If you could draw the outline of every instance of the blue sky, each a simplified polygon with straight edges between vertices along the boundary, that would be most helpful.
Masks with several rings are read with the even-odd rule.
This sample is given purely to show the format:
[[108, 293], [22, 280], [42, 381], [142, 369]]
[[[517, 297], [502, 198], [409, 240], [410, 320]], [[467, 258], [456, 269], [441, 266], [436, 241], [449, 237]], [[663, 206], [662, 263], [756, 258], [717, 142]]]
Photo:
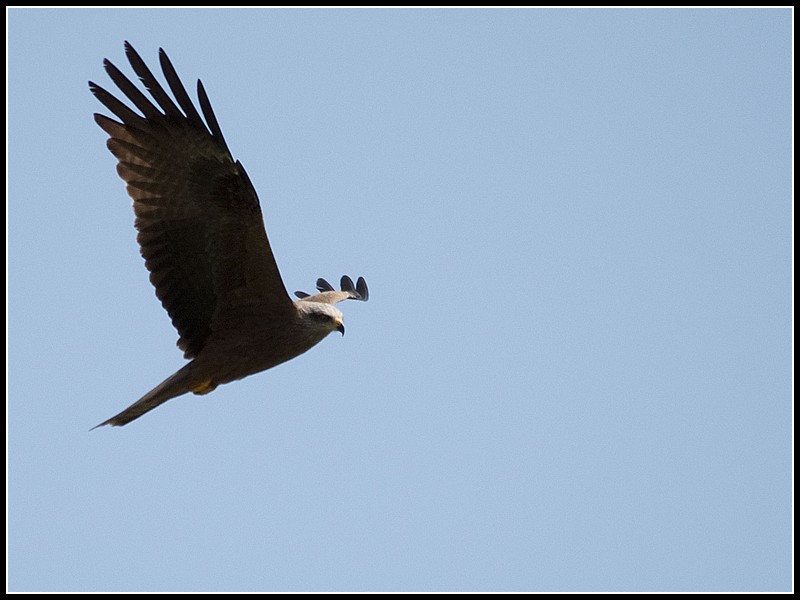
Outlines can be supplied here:
[[[792, 346], [791, 13], [786, 9], [756, 10], [10, 10], [8, 29], [8, 527], [8, 585], [11, 590], [338, 590], [606, 590], [787, 590], [791, 588]], [[88, 429], [123, 409], [183, 364], [171, 323], [155, 297], [136, 245], [131, 206], [92, 114], [103, 109], [88, 91], [87, 80], [111, 87], [101, 63], [106, 56], [127, 72], [122, 41], [129, 40], [155, 72], [158, 47], [166, 49], [188, 89], [201, 77], [233, 154], [244, 163], [260, 195], [267, 231], [288, 289], [311, 290], [317, 277], [366, 276], [371, 301], [344, 304], [347, 337], [331, 336], [299, 359], [202, 396], [181, 396], [124, 428]]]

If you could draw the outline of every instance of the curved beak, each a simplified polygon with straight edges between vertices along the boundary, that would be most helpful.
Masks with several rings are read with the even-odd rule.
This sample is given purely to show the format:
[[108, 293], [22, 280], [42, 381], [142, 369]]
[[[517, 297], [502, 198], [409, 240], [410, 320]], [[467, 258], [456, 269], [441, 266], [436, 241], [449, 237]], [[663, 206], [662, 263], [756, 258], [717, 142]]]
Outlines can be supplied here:
[[335, 329], [338, 331], [344, 336], [345, 332], [345, 328], [342, 321], [341, 320], [337, 320]]

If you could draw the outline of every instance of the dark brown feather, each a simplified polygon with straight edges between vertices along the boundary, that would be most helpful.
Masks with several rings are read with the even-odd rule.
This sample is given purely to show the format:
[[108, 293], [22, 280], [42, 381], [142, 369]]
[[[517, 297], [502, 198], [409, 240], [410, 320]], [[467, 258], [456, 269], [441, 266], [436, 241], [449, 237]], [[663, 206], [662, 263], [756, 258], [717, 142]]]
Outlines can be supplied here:
[[126, 42], [126, 54], [134, 70], [157, 104], [154, 104], [110, 61], [105, 61], [106, 70], [114, 83], [142, 115], [135, 112], [100, 86], [90, 84], [92, 92], [121, 122], [95, 114], [97, 124], [109, 134], [108, 148], [119, 161], [118, 172], [133, 199], [138, 242], [157, 295], [179, 333], [178, 345], [188, 359], [197, 356], [207, 341], [216, 321], [239, 306], [257, 304], [268, 307], [278, 319], [294, 311], [267, 239], [257, 195], [242, 165], [232, 157], [202, 85], [198, 83], [198, 95], [205, 123], [191, 101], [166, 54], [160, 50], [160, 63], [174, 102], [133, 48]]

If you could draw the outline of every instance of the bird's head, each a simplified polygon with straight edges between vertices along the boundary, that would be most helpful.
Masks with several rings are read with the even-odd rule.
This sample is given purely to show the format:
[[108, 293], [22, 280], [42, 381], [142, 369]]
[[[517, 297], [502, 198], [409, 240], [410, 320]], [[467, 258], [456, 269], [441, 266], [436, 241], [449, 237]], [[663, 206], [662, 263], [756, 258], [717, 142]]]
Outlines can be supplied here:
[[343, 314], [334, 305], [317, 302], [299, 301], [295, 303], [303, 327], [308, 330], [310, 334], [321, 338], [335, 330], [344, 335], [345, 329], [343, 323]]

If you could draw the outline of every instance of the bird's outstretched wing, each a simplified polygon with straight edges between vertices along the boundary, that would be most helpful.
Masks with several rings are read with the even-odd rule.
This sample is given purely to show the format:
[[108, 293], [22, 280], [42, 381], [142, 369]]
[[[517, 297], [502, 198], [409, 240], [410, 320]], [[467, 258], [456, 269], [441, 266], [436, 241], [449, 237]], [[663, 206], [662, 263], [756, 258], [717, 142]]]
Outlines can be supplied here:
[[292, 311], [292, 302], [285, 288], [266, 235], [258, 197], [242, 165], [232, 158], [201, 82], [196, 87], [205, 123], [196, 109], [163, 49], [159, 50], [160, 63], [174, 102], [132, 46], [126, 42], [125, 51], [132, 68], [154, 100], [155, 104], [108, 60], [103, 63], [110, 78], [141, 114], [136, 112], [95, 83], [89, 82], [91, 91], [120, 121], [95, 113], [97, 124], [109, 134], [108, 148], [119, 161], [117, 170], [133, 200], [138, 242], [157, 295], [179, 333], [178, 345], [187, 358], [195, 357], [205, 345], [216, 319], [224, 318], [226, 312], [246, 304], [260, 304], [280, 318]]
[[335, 290], [332, 285], [322, 278], [319, 278], [316, 283], [316, 287], [320, 293], [313, 295], [300, 291], [296, 291], [295, 294], [301, 301], [308, 302], [317, 302], [329, 304], [334, 304], [349, 299], [367, 301], [369, 297], [369, 293], [366, 282], [363, 277], [359, 277], [355, 286], [350, 277], [345, 275], [341, 279], [340, 283], [341, 287], [341, 291]]

